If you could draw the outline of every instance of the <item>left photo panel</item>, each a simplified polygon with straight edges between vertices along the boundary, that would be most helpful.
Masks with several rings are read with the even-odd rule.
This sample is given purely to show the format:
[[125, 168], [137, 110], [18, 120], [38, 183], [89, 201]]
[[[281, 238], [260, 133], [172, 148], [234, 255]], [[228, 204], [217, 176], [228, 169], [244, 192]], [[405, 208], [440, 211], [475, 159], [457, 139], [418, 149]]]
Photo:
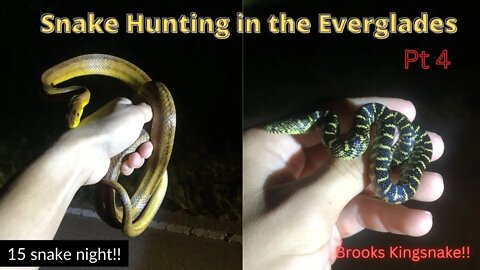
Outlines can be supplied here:
[[0, 266], [67, 267], [83, 266], [96, 267], [112, 266], [136, 269], [242, 269], [242, 37], [235, 32], [234, 20], [237, 13], [242, 10], [242, 2], [200, 4], [170, 1], [136, 3], [124, 1], [82, 2], [37, 2], [10, 4], [0, 12], [8, 23], [3, 35], [1, 55], [4, 66], [0, 75], [3, 81], [0, 117], [2, 124], [0, 139], [0, 241], [3, 247], [0, 253]]

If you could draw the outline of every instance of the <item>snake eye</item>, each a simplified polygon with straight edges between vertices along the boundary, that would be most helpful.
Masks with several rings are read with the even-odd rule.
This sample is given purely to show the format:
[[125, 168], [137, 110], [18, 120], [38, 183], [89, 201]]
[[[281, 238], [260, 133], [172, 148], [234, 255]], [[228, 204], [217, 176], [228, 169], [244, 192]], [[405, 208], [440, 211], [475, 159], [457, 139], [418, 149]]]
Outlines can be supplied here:
[[77, 112], [76, 115], [78, 117], [81, 115]]

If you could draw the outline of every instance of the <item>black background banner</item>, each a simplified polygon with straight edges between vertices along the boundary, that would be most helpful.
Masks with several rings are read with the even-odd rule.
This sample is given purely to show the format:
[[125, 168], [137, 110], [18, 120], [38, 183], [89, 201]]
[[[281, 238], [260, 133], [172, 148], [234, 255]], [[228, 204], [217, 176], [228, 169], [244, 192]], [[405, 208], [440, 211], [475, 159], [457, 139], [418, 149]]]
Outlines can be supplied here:
[[0, 241], [0, 266], [128, 266], [129, 259], [128, 244], [128, 240], [84, 240], [80, 241], [76, 240], [62, 240], [54, 241], [40, 240], [36, 241], [27, 240], [23, 241]]

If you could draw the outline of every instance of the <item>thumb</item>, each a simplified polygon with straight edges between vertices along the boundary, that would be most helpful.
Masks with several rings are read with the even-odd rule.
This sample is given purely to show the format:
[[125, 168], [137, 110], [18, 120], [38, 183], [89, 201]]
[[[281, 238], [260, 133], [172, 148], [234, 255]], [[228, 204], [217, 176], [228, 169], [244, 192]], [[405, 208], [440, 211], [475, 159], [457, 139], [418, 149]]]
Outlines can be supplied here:
[[362, 192], [368, 181], [368, 176], [367, 167], [361, 158], [357, 159], [347, 160], [334, 159], [322, 170], [296, 183], [304, 186], [298, 190], [298, 196], [303, 197], [303, 200], [310, 202], [311, 205], [316, 208], [317, 213], [324, 215], [325, 219], [330, 220], [333, 224], [337, 220], [338, 216], [349, 201]]

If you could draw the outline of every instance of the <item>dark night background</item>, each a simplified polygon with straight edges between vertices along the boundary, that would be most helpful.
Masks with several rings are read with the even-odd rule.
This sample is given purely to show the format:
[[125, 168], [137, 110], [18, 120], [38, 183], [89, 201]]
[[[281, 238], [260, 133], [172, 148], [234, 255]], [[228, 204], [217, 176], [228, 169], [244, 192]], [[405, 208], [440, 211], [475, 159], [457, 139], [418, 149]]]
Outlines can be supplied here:
[[[426, 260], [415, 263], [405, 260], [338, 260], [332, 269], [387, 269], [426, 269], [477, 269], [480, 265], [478, 254], [480, 238], [480, 204], [478, 198], [480, 187], [476, 163], [480, 149], [479, 137], [480, 121], [478, 27], [476, 11], [465, 1], [371, 1], [367, 2], [311, 1], [306, 2], [267, 1], [262, 4], [249, 2], [245, 10], [246, 16], [262, 17], [262, 34], [244, 35], [244, 121], [245, 129], [298, 110], [304, 110], [327, 100], [361, 96], [380, 96], [397, 97], [413, 101], [417, 110], [416, 122], [442, 136], [445, 144], [445, 152], [441, 159], [429, 165], [428, 170], [442, 173], [445, 183], [444, 195], [437, 201], [432, 203], [409, 202], [408, 205], [431, 211], [434, 218], [433, 228], [426, 236], [416, 238], [366, 231], [344, 240], [344, 246], [352, 248], [401, 246], [409, 248], [422, 247], [433, 248], [470, 246], [470, 259], [460, 260]], [[385, 40], [375, 39], [372, 34], [318, 34], [318, 13], [331, 13], [331, 17], [388, 17], [389, 12], [396, 12], [399, 17], [419, 18], [421, 12], [428, 12], [429, 17], [457, 17], [458, 32], [454, 34], [392, 34]], [[292, 18], [307, 17], [312, 21], [312, 32], [308, 34], [272, 34], [268, 32], [266, 20], [270, 14], [277, 14], [284, 11]], [[410, 70], [403, 70], [404, 49], [424, 50], [430, 54], [430, 70], [421, 70], [418, 66]], [[447, 49], [452, 64], [447, 71], [434, 65], [436, 58], [443, 49]]]
[[[202, 216], [236, 224], [241, 229], [241, 38], [236, 34], [225, 40], [218, 40], [211, 34], [125, 34], [125, 13], [139, 13], [153, 17], [175, 17], [195, 11], [199, 17], [233, 17], [236, 11], [241, 10], [241, 3], [233, 4], [205, 3], [201, 5], [171, 1], [154, 2], [98, 1], [32, 1], [28, 3], [9, 4], [1, 10], [4, 23], [1, 46], [2, 58], [1, 80], [3, 84], [0, 111], [2, 125], [0, 139], [0, 184], [6, 182], [49, 147], [66, 129], [65, 115], [67, 108], [66, 102], [55, 102], [44, 96], [39, 77], [44, 70], [60, 62], [82, 54], [93, 53], [111, 54], [125, 59], [135, 64], [156, 80], [163, 82], [170, 90], [176, 103], [177, 115], [177, 128], [175, 144], [169, 167], [169, 188], [161, 209], [172, 212], [181, 212], [194, 216]], [[60, 17], [86, 17], [88, 12], [95, 12], [97, 17], [116, 17], [120, 25], [118, 34], [40, 34], [40, 16], [44, 13], [52, 13]], [[121, 96], [131, 96], [130, 92], [123, 84], [103, 76], [75, 79], [79, 84], [86, 85], [93, 91], [94, 101], [87, 111], [87, 115], [114, 98]], [[76, 196], [74, 203], [87, 207], [93, 207], [92, 187], [84, 187]]]
[[[417, 109], [416, 123], [443, 136], [446, 151], [440, 160], [429, 165], [428, 170], [441, 173], [445, 181], [445, 192], [438, 201], [431, 203], [410, 202], [409, 205], [432, 211], [435, 220], [432, 231], [423, 237], [415, 238], [366, 231], [344, 241], [344, 247], [387, 247], [393, 245], [417, 247], [471, 246], [471, 258], [463, 260], [427, 260], [416, 263], [392, 260], [339, 260], [332, 269], [385, 269], [387, 264], [389, 269], [474, 269], [479, 266], [480, 219], [478, 194], [480, 186], [476, 169], [480, 145], [479, 141], [480, 119], [478, 28], [476, 10], [466, 1], [388, 1], [350, 2], [318, 1], [291, 3], [267, 0], [262, 3], [246, 2], [245, 15], [262, 18], [262, 34], [243, 35], [243, 75], [242, 70], [242, 37], [231, 30], [231, 36], [225, 40], [217, 40], [210, 34], [124, 34], [124, 14], [140, 12], [147, 16], [177, 16], [195, 11], [200, 16], [233, 18], [242, 9], [240, 1], [219, 3], [167, 1], [145, 2], [110, 1], [42, 1], [27, 3], [5, 3], [0, 12], [3, 20], [1, 49], [2, 71], [0, 77], [2, 84], [0, 103], [0, 184], [7, 182], [44, 151], [66, 130], [65, 118], [66, 103], [53, 101], [43, 96], [39, 77], [44, 70], [61, 61], [86, 53], [107, 53], [127, 59], [141, 68], [155, 80], [163, 82], [171, 91], [177, 107], [177, 130], [176, 141], [169, 167], [170, 183], [162, 209], [213, 218], [241, 226], [241, 195], [242, 75], [243, 79], [243, 130], [293, 111], [300, 110], [326, 100], [358, 96], [395, 96], [413, 101]], [[458, 32], [454, 34], [393, 34], [385, 40], [377, 40], [370, 34], [316, 34], [317, 16], [322, 11], [336, 17], [383, 17], [394, 11], [400, 17], [414, 18], [427, 11], [430, 17], [457, 17]], [[41, 34], [39, 17], [47, 12], [64, 17], [85, 17], [90, 10], [103, 17], [116, 17], [122, 25], [118, 34]], [[285, 12], [292, 17], [309, 17], [313, 24], [311, 34], [270, 34], [265, 27], [267, 15]], [[93, 90], [96, 97], [87, 114], [115, 97], [130, 93], [112, 79], [78, 79]], [[426, 71], [417, 68], [407, 71], [403, 69], [403, 53], [406, 48], [427, 51], [431, 56], [431, 69]], [[85, 187], [76, 195], [76, 204], [93, 205], [92, 187]], [[434, 65], [435, 57], [446, 48], [452, 64], [447, 71]]]

